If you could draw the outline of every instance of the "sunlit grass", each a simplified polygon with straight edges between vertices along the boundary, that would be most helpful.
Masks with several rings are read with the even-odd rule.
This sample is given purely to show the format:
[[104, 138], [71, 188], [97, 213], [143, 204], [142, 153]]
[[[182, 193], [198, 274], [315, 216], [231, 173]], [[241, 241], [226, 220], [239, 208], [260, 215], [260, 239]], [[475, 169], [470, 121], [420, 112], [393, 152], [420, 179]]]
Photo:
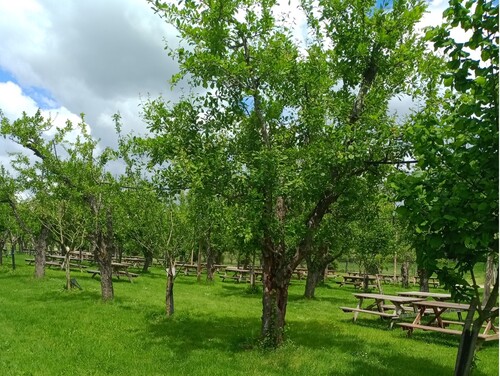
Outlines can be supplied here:
[[[287, 341], [282, 348], [269, 352], [260, 349], [258, 344], [261, 310], [261, 294], [250, 294], [246, 285], [229, 282], [197, 283], [195, 277], [181, 275], [176, 279], [175, 294], [176, 313], [171, 319], [164, 316], [165, 278], [160, 268], [140, 276], [131, 284], [126, 279], [114, 283], [116, 300], [112, 303], [101, 303], [99, 282], [86, 273], [72, 272], [84, 290], [64, 291], [64, 273], [56, 270], [47, 270], [47, 277], [40, 281], [33, 279], [33, 266], [24, 265], [22, 256], [18, 256], [18, 270], [12, 271], [10, 265], [0, 266], [0, 367], [2, 375], [275, 375], [452, 375], [459, 338], [435, 333], [415, 332], [412, 338], [407, 338], [405, 332], [399, 329], [389, 330], [387, 323], [376, 317], [360, 316], [357, 323], [352, 323], [352, 315], [343, 313], [338, 307], [342, 305], [354, 306], [353, 290], [332, 283], [317, 289], [317, 299], [307, 300], [302, 298], [304, 285], [302, 281], [292, 281], [287, 317]], [[489, 343], [479, 352], [476, 375], [498, 375], [498, 343]], [[384, 285], [384, 293], [400, 291], [400, 287]]]

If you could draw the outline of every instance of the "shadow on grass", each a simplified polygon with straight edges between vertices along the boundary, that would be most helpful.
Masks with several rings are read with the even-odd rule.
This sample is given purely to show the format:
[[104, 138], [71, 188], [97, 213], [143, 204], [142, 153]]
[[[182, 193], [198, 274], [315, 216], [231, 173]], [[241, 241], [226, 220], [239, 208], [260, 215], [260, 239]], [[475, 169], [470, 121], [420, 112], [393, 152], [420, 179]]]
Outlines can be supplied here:
[[[369, 353], [362, 351], [358, 351], [353, 353], [355, 361], [351, 362], [351, 370], [343, 375], [355, 376], [368, 375], [400, 376], [401, 375], [410, 376], [431, 375], [436, 376], [453, 374], [453, 369], [434, 363], [427, 358], [414, 356], [406, 354], [390, 352], [390, 349], [382, 349], [375, 352]], [[328, 374], [332, 376], [339, 374], [335, 371], [332, 371]]]
[[[187, 356], [194, 351], [216, 351], [227, 352], [235, 354], [250, 351], [260, 352], [262, 357], [273, 357], [273, 351], [266, 351], [260, 348], [258, 340], [260, 325], [260, 320], [256, 318], [220, 317], [196, 317], [185, 314], [178, 315], [173, 318], [166, 318], [158, 313], [148, 315], [146, 331], [137, 334], [143, 336], [143, 345], [147, 350], [161, 345], [180, 356]], [[288, 323], [293, 329], [293, 338], [286, 342], [283, 350], [291, 356], [301, 352], [300, 348], [309, 349], [316, 351], [328, 351], [332, 357], [332, 369], [329, 375], [339, 375], [335, 370], [335, 357], [343, 354], [352, 358], [351, 371], [342, 375], [420, 375], [424, 374], [433, 375], [446, 375], [453, 371], [441, 365], [434, 363], [427, 358], [406, 354], [393, 348], [383, 345], [374, 347], [372, 342], [365, 342], [359, 336], [341, 335], [324, 330], [324, 323], [311, 320], [306, 322], [300, 321], [292, 321]], [[421, 367], [425, 364], [425, 373]]]

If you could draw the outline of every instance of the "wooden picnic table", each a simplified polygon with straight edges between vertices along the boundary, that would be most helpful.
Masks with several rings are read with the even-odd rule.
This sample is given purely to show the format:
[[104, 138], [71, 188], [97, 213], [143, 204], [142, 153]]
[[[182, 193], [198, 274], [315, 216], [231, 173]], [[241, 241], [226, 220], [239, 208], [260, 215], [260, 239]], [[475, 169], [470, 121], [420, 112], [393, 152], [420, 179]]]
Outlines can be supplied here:
[[[448, 334], [461, 335], [463, 330], [448, 329], [449, 324], [464, 325], [464, 323], [460, 321], [455, 321], [443, 319], [442, 315], [447, 312], [464, 312], [470, 310], [470, 305], [468, 304], [450, 302], [436, 301], [419, 301], [412, 303], [418, 311], [417, 315], [412, 323], [396, 323], [404, 330], [408, 330], [408, 336], [410, 336], [414, 329], [420, 329], [426, 331], [434, 331]], [[499, 339], [498, 329], [494, 325], [491, 320], [488, 320], [483, 333], [479, 334], [478, 338], [487, 341]], [[424, 315], [427, 315], [428, 319], [426, 323], [422, 323]], [[493, 334], [488, 333], [493, 330]]]
[[[113, 262], [111, 263], [112, 271], [112, 275], [116, 276], [119, 280], [120, 276], [126, 276], [132, 284], [133, 278], [138, 277], [138, 274], [129, 272], [128, 268], [130, 265], [126, 263], [121, 263]], [[100, 270], [87, 270], [87, 272], [92, 274], [91, 278], [93, 278], [97, 275], [101, 274]]]
[[[390, 283], [394, 284], [398, 283], [402, 281], [402, 277], [401, 275], [387, 274], [376, 274], [379, 278], [379, 280], [384, 282], [385, 283]], [[414, 276], [408, 276], [408, 282], [414, 284], [412, 285], [416, 285], [417, 278]]]
[[262, 270], [243, 269], [235, 267], [226, 267], [224, 274], [220, 275], [220, 278], [224, 281], [227, 279], [231, 279], [238, 283], [243, 282], [247, 282], [252, 283], [252, 278], [256, 278], [255, 277], [263, 274]]
[[143, 257], [139, 257], [135, 256], [137, 257], [124, 257], [122, 258], [123, 262], [128, 263], [132, 266], [136, 268], [137, 268], [141, 266], [145, 263], [145, 258]]
[[[185, 275], [190, 275], [189, 273], [190, 271], [194, 271], [196, 274], [199, 268], [197, 264], [189, 264], [183, 263], [181, 264], [176, 264], [176, 268], [177, 266], [179, 270], [183, 270]], [[201, 270], [205, 268], [202, 264], [200, 267], [200, 271]]]
[[368, 288], [377, 288], [380, 293], [381, 289], [379, 278], [375, 275], [342, 275], [343, 281], [337, 281], [341, 288], [345, 285], [351, 285], [357, 288], [362, 288], [365, 280], [368, 279]]
[[[61, 255], [49, 254], [45, 256], [47, 257], [45, 258], [53, 260], [51, 261], [46, 261], [46, 265], [58, 266], [62, 269], [64, 269], [65, 268], [66, 256]], [[87, 267], [84, 265], [82, 265], [82, 261], [83, 260], [78, 257], [72, 257], [70, 253], [69, 262], [70, 267], [76, 267], [81, 269]]]
[[406, 292], [397, 292], [397, 295], [404, 296], [412, 297], [431, 298], [438, 301], [443, 301], [450, 300], [451, 298], [451, 294], [447, 293], [438, 293], [428, 292], [412, 291], [408, 291]]
[[[357, 308], [345, 307], [340, 307], [345, 313], [354, 312], [353, 321], [356, 321], [359, 313], [365, 313], [380, 316], [382, 319], [387, 318], [391, 319], [390, 326], [392, 327], [394, 319], [398, 319], [405, 314], [415, 313], [414, 307], [406, 305], [425, 299], [424, 298], [414, 297], [407, 297], [392, 295], [369, 293], [358, 293], [353, 294], [358, 300]], [[366, 299], [374, 301], [363, 308], [363, 304]], [[390, 302], [391, 304], [386, 304], [386, 302]]]

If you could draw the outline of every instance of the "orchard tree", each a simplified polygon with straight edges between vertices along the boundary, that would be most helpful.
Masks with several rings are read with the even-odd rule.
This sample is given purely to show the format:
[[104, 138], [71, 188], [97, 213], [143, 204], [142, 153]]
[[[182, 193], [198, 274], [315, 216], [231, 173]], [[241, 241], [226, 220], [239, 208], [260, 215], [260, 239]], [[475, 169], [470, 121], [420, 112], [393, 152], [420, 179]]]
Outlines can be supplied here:
[[[456, 364], [456, 374], [461, 375], [469, 374], [477, 337], [484, 321], [498, 316], [498, 310], [491, 309], [497, 306], [498, 292], [498, 269], [493, 291], [482, 303], [474, 271], [475, 264], [486, 262], [488, 257], [498, 259], [498, 209], [499, 165], [498, 144], [499, 140], [498, 73], [498, 2], [481, 0], [475, 1], [451, 0], [449, 8], [443, 13], [447, 20], [442, 26], [428, 31], [427, 36], [434, 44], [435, 48], [443, 53], [447, 63], [445, 72], [442, 77], [446, 90], [444, 94], [432, 96], [423, 110], [415, 116], [413, 124], [405, 130], [406, 139], [413, 145], [413, 154], [419, 163], [411, 172], [401, 174], [392, 182], [399, 199], [405, 202], [399, 209], [402, 216], [406, 217], [417, 235], [415, 244], [419, 261], [430, 271], [436, 271], [439, 277], [456, 297], [469, 301], [477, 313], [471, 328], [466, 323]], [[466, 42], [459, 42], [452, 38], [451, 33], [455, 27], [467, 33]], [[440, 260], [451, 260], [454, 267]]]
[[289, 283], [293, 271], [314, 248], [314, 237], [330, 208], [356, 180], [368, 174], [380, 180], [385, 177], [386, 165], [402, 157], [398, 124], [388, 112], [389, 99], [411, 92], [419, 82], [418, 69], [423, 60], [423, 44], [414, 33], [414, 27], [425, 10], [424, 2], [417, 0], [395, 0], [389, 8], [379, 7], [376, 1], [322, 1], [304, 0], [297, 9], [308, 20], [298, 36], [293, 20], [280, 13], [278, 1], [269, 0], [239, 0], [217, 1], [192, 0], [173, 4], [151, 1], [156, 11], [179, 32], [180, 45], [166, 47], [180, 65], [180, 73], [172, 78], [175, 85], [185, 78], [193, 90], [176, 103], [167, 103], [160, 98], [148, 102], [144, 109], [144, 117], [153, 135], [155, 147], [151, 152], [152, 162], [162, 166], [162, 184], [172, 190], [195, 189], [209, 197], [218, 194], [243, 210], [240, 217], [251, 225], [251, 236], [258, 240], [263, 268], [263, 305], [261, 335], [264, 346], [276, 347], [283, 342]]
[[[26, 186], [36, 193], [37, 203], [50, 198], [54, 189], [67, 191], [62, 195], [78, 200], [78, 204], [84, 205], [89, 220], [89, 240], [101, 273], [101, 290], [103, 301], [112, 300], [114, 296], [111, 265], [113, 244], [112, 198], [120, 193], [115, 180], [104, 168], [108, 161], [117, 154], [106, 148], [101, 154], [96, 155], [97, 143], [91, 136], [83, 119], [78, 125], [68, 121], [64, 127], [56, 128], [50, 119], [45, 119], [38, 110], [34, 117], [23, 113], [22, 117], [12, 122], [1, 115], [0, 134], [25, 148], [25, 154], [19, 154], [14, 164]], [[40, 235], [47, 234], [45, 238], [37, 239], [36, 265], [43, 269], [44, 253], [38, 251], [38, 246], [45, 245], [49, 232], [46, 217], [39, 217], [41, 224]], [[75, 139], [71, 140], [69, 136], [72, 131]], [[53, 131], [52, 137], [48, 132]]]

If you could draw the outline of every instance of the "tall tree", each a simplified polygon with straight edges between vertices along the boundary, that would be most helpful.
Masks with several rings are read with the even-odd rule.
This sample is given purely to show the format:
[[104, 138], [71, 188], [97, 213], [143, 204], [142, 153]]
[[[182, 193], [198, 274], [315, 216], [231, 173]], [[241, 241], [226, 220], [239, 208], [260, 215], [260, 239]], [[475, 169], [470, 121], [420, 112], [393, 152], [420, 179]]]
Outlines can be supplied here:
[[304, 35], [312, 35], [304, 41], [297, 41], [293, 33], [292, 21], [279, 12], [278, 2], [271, 0], [194, 1], [172, 4], [151, 1], [157, 11], [178, 30], [181, 39], [180, 46], [170, 46], [170, 53], [180, 64], [180, 73], [173, 78], [174, 83], [185, 77], [193, 88], [192, 93], [174, 104], [165, 103], [161, 98], [149, 102], [144, 109], [145, 118], [155, 138], [156, 146], [151, 153], [153, 161], [164, 166], [163, 176], [169, 189], [200, 189], [208, 195], [219, 194], [244, 210], [243, 215], [252, 226], [250, 235], [259, 242], [263, 269], [263, 307], [261, 335], [264, 344], [275, 348], [283, 341], [289, 282], [293, 271], [312, 249], [314, 237], [331, 205], [346, 192], [352, 181], [367, 174], [382, 180], [386, 170], [383, 164], [399, 157], [398, 128], [388, 111], [388, 101], [395, 96], [411, 90], [422, 55], [422, 46], [412, 30], [424, 11], [423, 1], [395, 0], [390, 9], [378, 8], [375, 1], [303, 1], [299, 11], [303, 11], [308, 20]]
[[[465, 328], [457, 360], [456, 374], [461, 375], [469, 374], [478, 333], [484, 321], [498, 315], [498, 310], [491, 310], [497, 305], [498, 293], [498, 276], [489, 298], [482, 302], [474, 272], [475, 264], [486, 262], [488, 256], [498, 258], [498, 185], [498, 145], [499, 141], [498, 72], [498, 2], [481, 0], [475, 1], [450, 0], [450, 7], [443, 13], [447, 21], [440, 27], [429, 30], [427, 35], [437, 49], [442, 52], [446, 61], [446, 71], [442, 77], [446, 91], [442, 96], [438, 92], [430, 98], [425, 108], [415, 116], [413, 124], [406, 130], [406, 138], [413, 146], [413, 154], [419, 160], [416, 168], [409, 173], [401, 173], [393, 184], [400, 200], [405, 200], [399, 212], [407, 218], [418, 235], [416, 245], [419, 260], [430, 271], [435, 271], [457, 298], [465, 299], [473, 305], [478, 313], [471, 328]], [[467, 33], [465, 42], [455, 40], [450, 34], [457, 28]], [[444, 259], [452, 260], [453, 267], [439, 261]]]

